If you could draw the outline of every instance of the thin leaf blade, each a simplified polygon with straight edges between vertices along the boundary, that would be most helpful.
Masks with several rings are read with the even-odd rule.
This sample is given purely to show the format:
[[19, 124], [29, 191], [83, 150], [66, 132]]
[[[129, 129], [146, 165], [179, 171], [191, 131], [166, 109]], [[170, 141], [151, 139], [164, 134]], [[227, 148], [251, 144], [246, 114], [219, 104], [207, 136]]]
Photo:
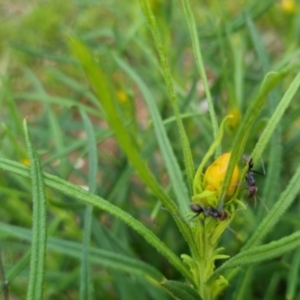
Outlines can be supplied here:
[[33, 233], [32, 240], [32, 248], [30, 262], [30, 268], [29, 281], [27, 295], [27, 300], [32, 300], [43, 299], [43, 292], [45, 272], [46, 242], [47, 244], [47, 228], [46, 215], [47, 207], [44, 186], [43, 174], [38, 156], [32, 144], [31, 137], [25, 119], [23, 125], [24, 127], [25, 137], [31, 165], [30, 174], [32, 185], [33, 209], [33, 222], [32, 229]]

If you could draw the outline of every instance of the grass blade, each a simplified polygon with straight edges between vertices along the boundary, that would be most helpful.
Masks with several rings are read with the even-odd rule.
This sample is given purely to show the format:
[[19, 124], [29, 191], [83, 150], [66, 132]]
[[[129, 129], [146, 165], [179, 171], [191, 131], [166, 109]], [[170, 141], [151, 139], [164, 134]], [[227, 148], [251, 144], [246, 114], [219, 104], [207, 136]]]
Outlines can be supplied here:
[[[91, 272], [89, 262], [89, 247], [91, 236], [91, 229], [93, 213], [93, 206], [88, 204], [85, 211], [84, 218], [83, 245], [81, 269], [80, 288], [80, 299], [85, 300], [92, 299]], [[85, 111], [81, 109], [80, 112], [84, 124], [85, 130], [87, 134], [88, 144], [88, 168], [89, 172], [88, 177], [88, 181], [89, 191], [93, 194], [96, 190], [97, 167], [98, 165], [97, 148], [94, 130], [92, 125]]]
[[30, 170], [30, 175], [32, 183], [33, 211], [33, 221], [32, 230], [33, 234], [32, 239], [32, 247], [30, 263], [30, 268], [29, 281], [27, 295], [27, 300], [34, 300], [43, 299], [43, 292], [45, 269], [46, 246], [47, 240], [46, 210], [46, 201], [43, 176], [38, 156], [32, 144], [30, 134], [28, 130], [26, 120], [24, 122], [24, 129], [31, 167]]
[[[214, 138], [216, 138], [218, 130], [218, 124], [209, 87], [204, 65], [201, 52], [201, 48], [197, 31], [197, 29], [194, 17], [189, 1], [185, 0], [182, 0], [185, 16], [187, 21], [191, 36], [194, 55], [196, 59], [196, 65], [199, 73], [203, 82], [208, 104]], [[220, 156], [220, 149], [218, 149], [216, 157]]]
[[173, 85], [171, 72], [163, 45], [162, 40], [158, 26], [154, 15], [151, 8], [150, 1], [146, 0], [139, 0], [140, 4], [150, 26], [154, 40], [155, 45], [159, 56], [162, 69], [168, 93], [170, 100], [175, 116], [179, 133], [181, 146], [183, 153], [185, 166], [188, 180], [188, 185], [191, 192], [192, 190], [192, 185], [194, 174], [194, 167], [193, 160], [189, 143], [183, 124], [182, 120], [180, 116], [180, 112], [178, 104], [178, 100]]
[[287, 289], [285, 299], [295, 299], [296, 297], [298, 282], [298, 274], [300, 266], [300, 249], [298, 249], [293, 255], [289, 272], [287, 283]]

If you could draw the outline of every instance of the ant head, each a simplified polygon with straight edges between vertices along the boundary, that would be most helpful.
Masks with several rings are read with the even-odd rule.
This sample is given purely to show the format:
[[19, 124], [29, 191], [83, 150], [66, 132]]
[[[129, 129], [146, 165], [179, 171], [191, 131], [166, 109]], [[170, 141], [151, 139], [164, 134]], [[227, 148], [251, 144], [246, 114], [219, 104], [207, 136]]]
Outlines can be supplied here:
[[191, 203], [190, 205], [190, 209], [194, 212], [199, 214], [200, 213], [203, 211], [203, 208], [199, 205], [195, 203]]
[[248, 165], [248, 169], [251, 170], [254, 166], [254, 165], [253, 161], [251, 157], [246, 155], [243, 155], [243, 159], [246, 164]]

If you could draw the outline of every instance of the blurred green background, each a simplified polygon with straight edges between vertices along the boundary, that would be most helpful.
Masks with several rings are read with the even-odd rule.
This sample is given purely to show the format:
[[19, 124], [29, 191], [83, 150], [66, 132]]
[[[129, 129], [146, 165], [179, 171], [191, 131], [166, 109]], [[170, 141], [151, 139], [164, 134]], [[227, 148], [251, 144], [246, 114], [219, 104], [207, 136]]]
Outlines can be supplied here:
[[[88, 170], [86, 133], [78, 108], [83, 109], [89, 116], [94, 128], [98, 151], [97, 194], [125, 210], [145, 224], [178, 255], [189, 251], [169, 213], [159, 206], [156, 198], [143, 184], [122, 152], [105, 120], [105, 116], [82, 71], [68, 46], [69, 35], [76, 36], [90, 48], [103, 70], [110, 74], [116, 102], [121, 115], [140, 152], [163, 187], [172, 195], [169, 179], [156, 139], [147, 107], [137, 86], [118, 65], [113, 57], [118, 57], [127, 62], [147, 85], [153, 94], [162, 117], [166, 120], [166, 127], [173, 149], [182, 169], [183, 161], [177, 130], [152, 35], [138, 2], [114, 0], [108, 1], [13, 1], [3, 0], [0, 4], [0, 120], [0, 156], [29, 165], [22, 126], [23, 119], [27, 117], [34, 144], [40, 154], [43, 170], [86, 188]], [[190, 1], [196, 21], [203, 58], [219, 123], [229, 112], [235, 116], [227, 129], [222, 151], [229, 151], [236, 132], [254, 94], [266, 73], [299, 62], [300, 13], [298, 1], [225, 1]], [[159, 26], [172, 75], [185, 127], [190, 143], [196, 168], [213, 140], [212, 132], [203, 85], [196, 68], [190, 37], [181, 2], [152, 0], [151, 5]], [[272, 171], [277, 174], [277, 179], [270, 182], [264, 177], [257, 177], [260, 196], [270, 208], [289, 180], [299, 162], [300, 101], [296, 98], [289, 108], [263, 158], [268, 175], [269, 153], [273, 150], [278, 155]], [[92, 246], [147, 261], [170, 279], [180, 279], [180, 275], [138, 235], [118, 220], [94, 208], [92, 228]], [[169, 299], [168, 295], [159, 287], [153, 285], [146, 279], [92, 264], [93, 299]], [[0, 182], [0, 219], [2, 223], [30, 229], [32, 221], [30, 180], [1, 171]], [[47, 250], [44, 299], [79, 299], [80, 260], [66, 254]], [[65, 240], [82, 242], [82, 230], [85, 205], [47, 188], [49, 235]], [[290, 253], [279, 259], [256, 266], [248, 283], [246, 299], [284, 299], [287, 290], [288, 270], [294, 254]], [[0, 231], [0, 249], [5, 275], [11, 279], [9, 287], [10, 299], [26, 299], [29, 268], [28, 252], [30, 244]], [[236, 254], [266, 213], [260, 202], [255, 208], [252, 201], [247, 210], [238, 212], [232, 226], [236, 233], [227, 230], [222, 242], [230, 256]], [[251, 152], [270, 116], [294, 75], [289, 75], [272, 93], [262, 114], [255, 124], [245, 151]], [[299, 228], [299, 206], [296, 202], [268, 239], [276, 239]], [[221, 299], [238, 299], [239, 278], [234, 278]], [[300, 290], [295, 291], [295, 299], [300, 299]]]

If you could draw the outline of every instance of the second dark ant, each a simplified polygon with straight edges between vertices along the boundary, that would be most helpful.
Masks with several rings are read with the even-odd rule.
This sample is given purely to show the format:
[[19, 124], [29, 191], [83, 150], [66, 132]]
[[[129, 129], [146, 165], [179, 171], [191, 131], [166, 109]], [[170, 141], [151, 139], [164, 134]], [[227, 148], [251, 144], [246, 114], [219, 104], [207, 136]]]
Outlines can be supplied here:
[[263, 173], [253, 170], [254, 164], [252, 158], [248, 156], [244, 155], [243, 158], [245, 162], [248, 166], [248, 170], [245, 179], [247, 181], [248, 187], [248, 198], [250, 198], [254, 196], [257, 192], [258, 191], [258, 187], [256, 185], [254, 174], [265, 175], [265, 171], [263, 166]]
[[203, 212], [205, 216], [210, 216], [214, 218], [218, 218], [220, 220], [225, 220], [227, 217], [228, 216], [226, 212], [222, 211], [219, 211], [218, 209], [210, 207], [205, 207], [195, 203], [191, 203], [190, 206], [191, 210], [197, 214], [192, 218], [192, 219], [196, 218], [199, 214]]
[[[251, 157], [245, 155], [243, 156], [244, 162], [248, 165], [248, 169], [246, 174], [245, 179], [248, 185], [248, 199], [251, 198], [257, 194], [258, 188], [255, 181], [254, 175], [257, 174], [261, 175], [265, 175], [265, 169], [263, 164], [262, 163], [263, 168], [263, 172], [258, 172], [260, 171], [253, 170], [254, 165], [253, 160]], [[256, 197], [255, 199], [255, 207], [256, 205]], [[266, 207], [267, 211], [269, 210]]]

